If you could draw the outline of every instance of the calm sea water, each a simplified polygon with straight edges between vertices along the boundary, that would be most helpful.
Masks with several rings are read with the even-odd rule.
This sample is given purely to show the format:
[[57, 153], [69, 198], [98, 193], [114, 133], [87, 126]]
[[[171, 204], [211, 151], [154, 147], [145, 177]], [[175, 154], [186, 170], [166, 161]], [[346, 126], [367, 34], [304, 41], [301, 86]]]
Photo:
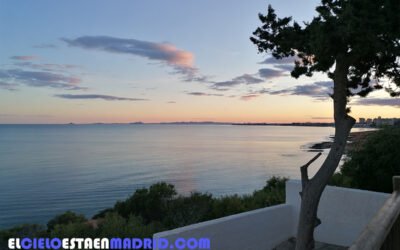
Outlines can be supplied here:
[[[222, 125], [0, 125], [0, 229], [22, 223], [45, 223], [55, 215], [70, 210], [90, 216], [99, 211], [114, 204], [116, 200], [125, 199], [139, 187], [146, 187], [156, 182], [165, 181], [175, 185], [179, 193], [186, 194], [193, 190], [209, 192], [217, 196], [236, 193], [244, 194], [263, 187], [267, 179], [274, 175], [299, 179], [299, 167], [316, 154], [305, 150], [307, 144], [327, 139], [333, 132], [333, 128], [317, 127], [242, 126]], [[312, 175], [325, 156], [317, 161], [310, 170]]]

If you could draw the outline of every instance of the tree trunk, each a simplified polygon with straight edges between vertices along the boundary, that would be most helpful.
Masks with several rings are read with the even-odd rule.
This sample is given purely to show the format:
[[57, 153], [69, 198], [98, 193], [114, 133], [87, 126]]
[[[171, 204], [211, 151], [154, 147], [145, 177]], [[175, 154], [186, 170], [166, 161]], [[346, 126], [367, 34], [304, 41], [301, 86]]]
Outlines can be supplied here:
[[310, 179], [308, 178], [307, 169], [308, 165], [302, 166], [302, 182], [301, 205], [296, 243], [296, 250], [309, 250], [314, 248], [314, 228], [322, 222], [317, 217], [317, 212], [319, 203], [322, 193], [331, 177], [334, 173], [339, 163], [344, 152], [345, 146], [351, 129], [355, 123], [355, 119], [347, 115], [346, 107], [347, 103], [347, 77], [348, 67], [345, 61], [338, 58], [336, 62], [336, 68], [334, 74], [334, 91], [333, 95], [334, 105], [335, 134], [333, 143], [329, 153], [326, 159], [314, 177]]

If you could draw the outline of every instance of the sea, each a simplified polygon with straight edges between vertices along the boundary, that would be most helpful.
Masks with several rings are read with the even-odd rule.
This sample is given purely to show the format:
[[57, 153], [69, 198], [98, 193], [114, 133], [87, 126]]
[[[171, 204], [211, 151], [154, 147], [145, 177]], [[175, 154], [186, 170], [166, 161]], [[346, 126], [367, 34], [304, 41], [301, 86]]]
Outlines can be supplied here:
[[[89, 217], [106, 208], [113, 206], [116, 201], [126, 199], [137, 189], [162, 181], [174, 184], [179, 194], [186, 195], [194, 191], [207, 192], [217, 196], [236, 194], [249, 194], [257, 189], [261, 189], [269, 178], [276, 176], [299, 179], [300, 175], [299, 167], [313, 157], [317, 152], [308, 152], [311, 144], [329, 140], [335, 129], [331, 127], [268, 126], [206, 125], [121, 124], [117, 125], [98, 124], [96, 125], [0, 125], [0, 228], [6, 228], [24, 223], [33, 223], [44, 224], [56, 215], [68, 210], [83, 214]], [[322, 156], [310, 167], [310, 175], [314, 174], [328, 153], [324, 151]]]

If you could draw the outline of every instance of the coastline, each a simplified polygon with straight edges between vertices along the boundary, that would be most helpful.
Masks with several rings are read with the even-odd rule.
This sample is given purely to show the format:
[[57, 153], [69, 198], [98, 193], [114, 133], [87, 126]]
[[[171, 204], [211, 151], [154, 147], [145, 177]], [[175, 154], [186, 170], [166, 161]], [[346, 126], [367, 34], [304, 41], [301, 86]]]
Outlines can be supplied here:
[[[373, 134], [378, 130], [371, 130], [369, 131], [365, 131], [351, 132], [349, 136], [345, 151], [347, 152], [350, 150], [356, 149], [360, 147], [368, 138], [368, 137]], [[308, 152], [320, 152], [326, 149], [330, 149], [333, 143], [333, 138], [331, 135], [330, 139], [332, 140], [328, 141], [324, 141], [312, 144], [309, 148]]]

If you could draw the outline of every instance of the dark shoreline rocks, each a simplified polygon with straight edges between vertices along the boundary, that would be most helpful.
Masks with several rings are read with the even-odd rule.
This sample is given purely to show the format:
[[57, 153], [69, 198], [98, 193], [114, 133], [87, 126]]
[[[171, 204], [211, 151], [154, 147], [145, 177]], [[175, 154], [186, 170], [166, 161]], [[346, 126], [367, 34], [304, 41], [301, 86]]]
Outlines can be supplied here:
[[317, 152], [322, 151], [322, 150], [331, 148], [333, 142], [331, 141], [323, 141], [325, 142], [316, 143], [310, 146], [308, 151], [311, 152]]
[[[349, 150], [360, 147], [367, 138], [367, 137], [372, 134], [377, 130], [374, 130], [370, 131], [366, 131], [354, 132], [350, 133], [348, 140], [348, 144], [346, 146], [346, 151]], [[330, 149], [333, 143], [333, 138], [334, 137], [330, 137], [331, 140], [332, 138], [332, 141], [325, 141], [317, 143], [315, 143], [308, 147], [308, 152], [320, 152], [326, 149]]]

